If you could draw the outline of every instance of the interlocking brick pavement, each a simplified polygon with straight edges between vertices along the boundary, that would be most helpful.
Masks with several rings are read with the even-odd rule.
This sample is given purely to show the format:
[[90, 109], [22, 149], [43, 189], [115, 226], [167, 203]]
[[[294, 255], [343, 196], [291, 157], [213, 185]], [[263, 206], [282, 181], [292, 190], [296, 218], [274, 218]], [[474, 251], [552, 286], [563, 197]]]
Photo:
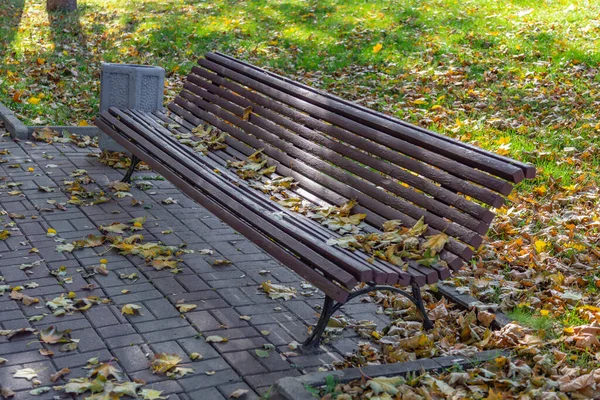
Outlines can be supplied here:
[[[48, 377], [63, 367], [72, 368], [68, 378], [83, 376], [88, 372], [82, 368], [90, 358], [97, 357], [102, 361], [114, 360], [129, 379], [144, 379], [149, 387], [164, 391], [172, 400], [211, 399], [227, 398], [236, 388], [250, 390], [246, 398], [259, 398], [279, 378], [312, 372], [356, 349], [359, 338], [350, 329], [315, 355], [284, 356], [290, 342], [305, 340], [308, 325], [316, 323], [322, 298], [321, 293], [288, 301], [270, 299], [258, 290], [260, 283], [269, 280], [301, 289], [302, 279], [165, 181], [151, 180], [153, 187], [145, 192], [132, 185], [131, 194], [145, 206], [133, 206], [127, 197], [88, 207], [67, 206], [67, 211], [53, 210], [48, 200], [66, 202], [70, 197], [64, 185], [75, 168], [85, 169], [95, 182], [86, 187], [90, 190], [105, 190], [108, 183], [120, 179], [124, 172], [101, 164], [97, 158], [87, 156], [99, 150], [64, 144], [51, 145], [38, 142], [15, 142], [5, 136], [0, 141], [0, 149], [8, 149], [7, 163], [0, 164], [1, 183], [18, 182], [21, 195], [9, 195], [10, 188], [0, 189], [0, 209], [6, 212], [1, 223], [12, 235], [0, 244], [0, 274], [8, 285], [15, 286], [36, 282], [40, 286], [22, 292], [42, 299], [39, 304], [27, 306], [10, 299], [8, 295], [0, 296], [0, 328], [5, 329], [31, 328], [42, 329], [51, 325], [72, 330], [72, 337], [80, 339], [78, 350], [64, 353], [55, 348], [53, 357], [42, 356], [38, 351], [43, 345], [26, 336], [9, 339], [0, 335], [0, 356], [9, 360], [0, 366], [0, 382], [18, 393], [16, 399], [34, 397], [39, 400], [50, 399], [61, 392], [51, 391], [40, 396], [31, 396], [32, 382], [11, 377], [15, 370], [30, 367], [36, 370], [43, 385], [54, 385]], [[191, 250], [213, 249], [214, 255], [184, 254], [180, 273], [175, 275], [168, 270], [156, 271], [137, 256], [124, 256], [103, 247], [79, 250], [72, 253], [57, 253], [55, 240], [46, 236], [48, 228], [56, 229], [58, 237], [71, 241], [100, 233], [97, 227], [119, 221], [124, 223], [141, 216], [148, 216], [142, 233], [146, 240], [178, 245], [185, 242]], [[54, 318], [43, 302], [71, 291], [82, 297], [91, 295], [111, 299], [111, 304], [94, 306], [85, 312]], [[195, 373], [176, 380], [151, 373], [148, 360], [158, 352], [178, 353]], [[342, 311], [348, 315], [383, 322], [372, 304], [345, 305]], [[97, 265], [102, 257], [108, 260], [109, 276], [84, 277], [86, 267]], [[142, 306], [141, 315], [121, 315], [120, 307], [128, 302]], [[73, 283], [61, 284], [49, 271], [65, 267]], [[192, 311], [182, 316], [174, 306], [179, 300], [199, 305]], [[258, 358], [255, 350], [268, 343], [275, 347], [268, 358]], [[204, 337], [217, 334], [230, 340], [225, 343], [207, 344]], [[25, 272], [18, 266], [40, 260], [42, 264]], [[119, 273], [139, 275], [136, 282], [119, 279]], [[212, 261], [221, 258], [231, 260], [231, 265], [213, 266]], [[29, 317], [44, 313], [50, 314], [38, 322], [27, 321]], [[200, 353], [204, 359], [193, 363], [189, 358], [190, 353]], [[177, 204], [164, 205], [161, 201], [168, 197], [178, 200]], [[98, 288], [85, 292], [81, 287], [92, 282]], [[55, 192], [41, 192], [39, 186], [55, 188]], [[139, 172], [135, 176], [156, 176], [151, 172]], [[13, 218], [7, 214], [22, 214], [24, 219]], [[251, 321], [240, 320], [241, 315], [251, 316]], [[172, 234], [161, 234], [165, 230], [172, 230]]]

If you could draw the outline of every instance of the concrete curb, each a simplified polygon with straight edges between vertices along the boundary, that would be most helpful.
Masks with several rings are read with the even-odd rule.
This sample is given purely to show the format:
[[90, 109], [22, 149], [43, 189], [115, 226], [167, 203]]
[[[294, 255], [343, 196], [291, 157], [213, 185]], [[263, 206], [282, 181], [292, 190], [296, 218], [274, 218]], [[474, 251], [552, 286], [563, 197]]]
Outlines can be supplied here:
[[4, 123], [5, 128], [13, 139], [27, 140], [29, 133], [28, 129], [15, 115], [12, 111], [0, 103], [0, 118]]
[[270, 400], [314, 400], [313, 396], [306, 390], [305, 386], [317, 387], [325, 385], [327, 376], [333, 375], [338, 382], [344, 383], [359, 379], [364, 376], [375, 377], [404, 375], [432, 371], [440, 371], [455, 366], [461, 366], [465, 368], [472, 367], [500, 356], [508, 356], [509, 352], [505, 350], [488, 350], [477, 353], [471, 357], [455, 356], [448, 356], [417, 360], [403, 363], [372, 365], [361, 368], [351, 368], [344, 370], [311, 373], [300, 377], [288, 377], [278, 380], [275, 384], [271, 393]]
[[95, 126], [50, 126], [46, 125], [40, 126], [27, 126], [20, 121], [13, 112], [1, 103], [0, 104], [0, 118], [4, 123], [6, 129], [14, 139], [25, 140], [31, 139], [33, 133], [36, 129], [49, 128], [59, 132], [61, 132], [65, 130], [71, 133], [84, 136], [97, 137], [101, 132], [99, 128]]
[[500, 329], [512, 321], [508, 316], [496, 309], [493, 309], [485, 305], [480, 301], [473, 297], [467, 294], [462, 294], [456, 290], [456, 288], [440, 282], [437, 286], [438, 293], [447, 298], [462, 308], [468, 310], [475, 308], [478, 310], [484, 310], [495, 314], [496, 318], [492, 323], [492, 328], [496, 329]]
[[30, 138], [35, 129], [49, 128], [59, 132], [61, 132], [65, 130], [71, 133], [84, 136], [96, 137], [100, 134], [100, 129], [95, 126], [27, 126], [29, 136]]

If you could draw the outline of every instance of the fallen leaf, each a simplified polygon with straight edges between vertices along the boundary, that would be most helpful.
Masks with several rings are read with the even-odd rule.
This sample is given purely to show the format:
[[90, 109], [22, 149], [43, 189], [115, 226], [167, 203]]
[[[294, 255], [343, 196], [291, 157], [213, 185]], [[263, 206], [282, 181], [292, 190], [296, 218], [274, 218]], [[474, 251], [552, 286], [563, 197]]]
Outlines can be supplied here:
[[53, 382], [55, 382], [60, 378], [70, 373], [72, 371], [67, 367], [65, 367], [50, 376], [50, 380]]
[[37, 377], [38, 376], [34, 369], [30, 368], [25, 368], [23, 369], [17, 370], [13, 375], [14, 378], [21, 378], [25, 379], [30, 380]]
[[121, 310], [122, 314], [133, 315], [139, 314], [142, 307], [135, 304], [127, 304], [123, 306]]
[[230, 398], [239, 398], [243, 396], [250, 391], [246, 389], [237, 389], [228, 396]]
[[220, 336], [214, 335], [206, 337], [206, 342], [211, 343], [215, 343], [228, 342], [228, 339]]

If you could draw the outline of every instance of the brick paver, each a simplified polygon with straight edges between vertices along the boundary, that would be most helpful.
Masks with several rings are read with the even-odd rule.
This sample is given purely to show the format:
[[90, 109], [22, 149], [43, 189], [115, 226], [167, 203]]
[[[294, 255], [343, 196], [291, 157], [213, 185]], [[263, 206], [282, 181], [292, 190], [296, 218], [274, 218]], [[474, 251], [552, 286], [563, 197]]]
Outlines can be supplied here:
[[[80, 339], [78, 350], [62, 353], [55, 346], [43, 345], [26, 336], [9, 340], [0, 335], [0, 356], [9, 360], [0, 366], [0, 382], [18, 393], [18, 399], [29, 397], [32, 382], [11, 377], [15, 370], [31, 366], [37, 371], [42, 385], [55, 385], [48, 380], [51, 374], [64, 367], [72, 368], [71, 378], [87, 374], [82, 368], [91, 357], [98, 357], [102, 362], [114, 358], [129, 379], [144, 379], [153, 389], [162, 390], [175, 400], [227, 398], [231, 392], [240, 388], [250, 390], [246, 398], [256, 398], [267, 391], [277, 379], [314, 371], [343, 357], [344, 353], [354, 350], [359, 340], [353, 332], [346, 332], [343, 338], [334, 340], [324, 354], [292, 356], [286, 344], [306, 338], [308, 325], [316, 322], [323, 294], [318, 293], [310, 297], [301, 296], [291, 301], [271, 300], [258, 290], [259, 284], [267, 280], [300, 288], [303, 280], [187, 197], [166, 181], [152, 180], [153, 187], [145, 192], [132, 185], [131, 193], [136, 199], [145, 201], [143, 206], [133, 206], [127, 197], [88, 207], [67, 206], [67, 211], [56, 210], [47, 201], [65, 202], [71, 197], [65, 190], [64, 182], [75, 168], [84, 168], [95, 182], [86, 187], [90, 190], [106, 189], [107, 183], [120, 179], [124, 172], [102, 165], [97, 158], [87, 156], [99, 150], [65, 145], [50, 145], [38, 142], [15, 142], [5, 136], [0, 141], [0, 150], [8, 149], [11, 154], [2, 156], [7, 162], [0, 165], [0, 210], [4, 211], [1, 223], [12, 235], [0, 243], [0, 276], [4, 276], [4, 284], [15, 286], [36, 282], [40, 287], [24, 289], [23, 293], [41, 298], [39, 304], [28, 307], [9, 298], [8, 293], [0, 297], [0, 329], [42, 328], [52, 325], [72, 330], [72, 337]], [[156, 271], [138, 257], [120, 255], [103, 247], [79, 250], [72, 253], [57, 253], [55, 240], [46, 236], [48, 228], [56, 229], [58, 237], [71, 241], [100, 233], [97, 227], [117, 221], [125, 222], [145, 214], [147, 220], [141, 233], [147, 240], [176, 245], [186, 242], [191, 250], [212, 249], [213, 255], [186, 254], [182, 256], [181, 273], [174, 275], [169, 270]], [[71, 291], [82, 297], [91, 295], [111, 299], [111, 304], [94, 306], [85, 312], [55, 318], [43, 304], [48, 300]], [[173, 381], [163, 375], [153, 375], [149, 369], [149, 359], [158, 352], [178, 353], [195, 373]], [[380, 322], [372, 304], [358, 304], [344, 307], [347, 314]], [[101, 257], [108, 260], [109, 275], [85, 277], [85, 268], [97, 265]], [[127, 302], [142, 306], [141, 315], [122, 316], [119, 308]], [[64, 267], [73, 283], [61, 284], [49, 271]], [[198, 308], [182, 316], [174, 306], [181, 301], [197, 304]], [[274, 346], [268, 358], [258, 357], [255, 351], [266, 343]], [[227, 343], [207, 344], [203, 338], [209, 335], [218, 335], [229, 339]], [[211, 262], [219, 257], [233, 261], [230, 266], [213, 266]], [[56, 352], [52, 358], [39, 354], [40, 347], [50, 347]], [[18, 266], [40, 260], [41, 264], [25, 272]], [[121, 274], [139, 274], [136, 282], [119, 279]], [[27, 321], [29, 317], [43, 313], [50, 314], [38, 322]], [[191, 353], [201, 353], [203, 360], [194, 362], [188, 359]], [[160, 201], [167, 197], [177, 199], [177, 204], [165, 205]], [[34, 398], [49, 399], [58, 394], [52, 391]], [[40, 185], [56, 189], [48, 194], [39, 190]], [[80, 288], [89, 284], [97, 285], [91, 292]], [[10, 182], [23, 184], [16, 188], [4, 187]], [[21, 195], [7, 194], [14, 189], [22, 191]], [[251, 316], [251, 321], [240, 320], [241, 315]], [[154, 176], [150, 171], [137, 175]], [[165, 230], [172, 230], [173, 234], [161, 234]], [[18, 169], [8, 167], [19, 163]]]

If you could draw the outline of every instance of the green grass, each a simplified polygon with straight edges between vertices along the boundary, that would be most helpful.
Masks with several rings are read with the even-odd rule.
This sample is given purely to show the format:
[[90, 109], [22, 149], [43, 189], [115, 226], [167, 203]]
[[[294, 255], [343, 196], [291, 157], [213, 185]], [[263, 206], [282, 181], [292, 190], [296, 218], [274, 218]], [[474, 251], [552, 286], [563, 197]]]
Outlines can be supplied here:
[[522, 307], [515, 307], [511, 312], [507, 313], [508, 317], [524, 326], [531, 328], [539, 332], [543, 333], [543, 337], [553, 333], [552, 327], [553, 328], [556, 322], [551, 318], [547, 316], [537, 316], [527, 309]]
[[[519, 0], [500, 2], [485, 0], [353, 0], [243, 0], [164, 0], [80, 0], [77, 14], [48, 16], [41, 0], [5, 0], [0, 12], [0, 102], [15, 110], [28, 124], [67, 124], [90, 123], [98, 108], [100, 61], [160, 65], [167, 69], [167, 98], [172, 98], [197, 58], [208, 51], [219, 50], [271, 69], [422, 126], [497, 151], [504, 141], [511, 145], [502, 152], [519, 159], [535, 162], [542, 171], [538, 179], [522, 185], [524, 191], [557, 179], [562, 186], [573, 185], [582, 174], [585, 180], [598, 179], [595, 171], [600, 168], [600, 156], [598, 151], [600, 78], [589, 70], [600, 63], [598, 44], [600, 2], [585, 4], [575, 0], [547, 1]], [[582, 151], [593, 145], [595, 149], [585, 161], [564, 159], [563, 148], [572, 146]], [[372, 50], [379, 43], [383, 46], [377, 53]]]

